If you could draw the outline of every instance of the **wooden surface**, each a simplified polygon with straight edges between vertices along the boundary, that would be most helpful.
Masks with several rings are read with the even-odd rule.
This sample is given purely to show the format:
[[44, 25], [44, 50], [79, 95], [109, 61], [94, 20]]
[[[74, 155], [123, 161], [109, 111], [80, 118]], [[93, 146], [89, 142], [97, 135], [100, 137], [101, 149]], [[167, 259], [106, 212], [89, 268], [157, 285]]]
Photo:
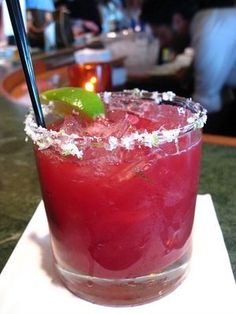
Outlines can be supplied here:
[[[6, 74], [1, 81], [0, 86], [0, 93], [7, 99], [17, 104], [25, 105], [27, 106], [29, 102], [29, 96], [23, 72], [21, 67], [17, 68], [19, 69], [15, 69], [11, 72]], [[46, 63], [42, 61], [38, 61], [34, 63], [34, 68], [36, 79], [37, 85], [40, 93], [45, 90], [54, 88], [66, 85], [68, 81], [67, 80], [67, 67], [59, 67], [55, 69], [48, 69]]]
[[207, 134], [203, 134], [203, 142], [206, 143], [211, 144], [215, 144], [227, 146], [236, 147], [236, 137], [223, 136], [217, 135]]

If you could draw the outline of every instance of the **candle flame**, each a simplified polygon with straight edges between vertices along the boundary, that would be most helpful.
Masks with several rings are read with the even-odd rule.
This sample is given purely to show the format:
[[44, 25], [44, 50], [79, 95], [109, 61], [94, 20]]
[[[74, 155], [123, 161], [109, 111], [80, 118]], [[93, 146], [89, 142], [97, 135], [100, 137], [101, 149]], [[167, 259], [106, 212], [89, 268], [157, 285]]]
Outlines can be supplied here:
[[97, 78], [94, 76], [92, 76], [90, 80], [91, 83], [94, 84], [97, 82]]
[[89, 91], [95, 91], [95, 86], [94, 86], [97, 82], [97, 78], [94, 76], [93, 75], [87, 83], [86, 81], [84, 88]]
[[86, 82], [84, 87], [86, 87], [84, 88], [88, 91], [94, 91], [95, 90], [94, 85], [93, 83], [89, 81], [90, 82]]

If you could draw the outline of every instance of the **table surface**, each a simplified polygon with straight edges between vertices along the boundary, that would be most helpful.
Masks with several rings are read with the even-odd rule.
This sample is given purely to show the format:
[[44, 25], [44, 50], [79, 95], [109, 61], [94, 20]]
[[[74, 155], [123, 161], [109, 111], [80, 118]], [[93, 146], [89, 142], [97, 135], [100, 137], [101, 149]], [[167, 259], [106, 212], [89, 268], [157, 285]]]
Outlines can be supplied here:
[[[23, 126], [24, 117], [27, 112], [27, 108], [14, 104], [0, 96], [0, 185], [0, 270], [2, 269], [25, 228], [41, 198], [37, 175], [32, 150], [32, 146], [24, 141], [25, 137]], [[232, 147], [215, 144], [203, 144], [203, 150], [201, 176], [200, 180], [199, 193], [211, 193], [213, 200], [229, 254], [235, 278], [236, 278], [236, 191], [236, 147]]]

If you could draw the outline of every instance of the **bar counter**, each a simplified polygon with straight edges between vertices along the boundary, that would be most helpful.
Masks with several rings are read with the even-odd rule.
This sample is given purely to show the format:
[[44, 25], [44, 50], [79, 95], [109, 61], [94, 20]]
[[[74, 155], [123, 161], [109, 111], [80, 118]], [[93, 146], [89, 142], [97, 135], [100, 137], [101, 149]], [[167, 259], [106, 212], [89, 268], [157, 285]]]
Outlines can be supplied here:
[[[37, 175], [34, 160], [31, 143], [26, 143], [23, 123], [27, 108], [14, 104], [0, 96], [0, 271], [1, 271], [35, 210], [41, 198]], [[203, 194], [207, 193], [211, 194], [224, 237], [229, 254], [235, 278], [236, 278], [236, 175], [236, 146], [232, 144], [236, 144], [236, 138], [231, 140], [231, 147], [217, 143], [211, 144], [204, 141], [203, 148], [202, 165], [199, 192]], [[209, 233], [211, 232], [209, 225]]]

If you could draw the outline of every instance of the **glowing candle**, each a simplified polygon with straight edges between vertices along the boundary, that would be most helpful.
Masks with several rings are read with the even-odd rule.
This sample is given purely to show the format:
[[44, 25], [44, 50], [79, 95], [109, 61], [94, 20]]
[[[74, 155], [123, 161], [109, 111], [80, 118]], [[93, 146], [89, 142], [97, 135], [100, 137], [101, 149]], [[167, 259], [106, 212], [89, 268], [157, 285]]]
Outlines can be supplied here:
[[95, 89], [94, 84], [90, 81], [89, 81], [85, 83], [84, 88], [89, 91], [94, 91]]
[[96, 84], [97, 82], [97, 78], [94, 76], [92, 76], [90, 80], [90, 81], [92, 84]]
[[68, 77], [70, 86], [78, 86], [84, 88], [89, 91], [102, 92], [109, 90], [111, 90], [112, 85], [111, 68], [111, 54], [109, 50], [103, 49], [83, 49], [78, 51], [74, 55], [76, 63], [68, 67]]
[[98, 81], [96, 76], [92, 76], [89, 80], [90, 81], [88, 81], [84, 84], [84, 88], [89, 91], [95, 91], [96, 89], [96, 85], [97, 81]]

